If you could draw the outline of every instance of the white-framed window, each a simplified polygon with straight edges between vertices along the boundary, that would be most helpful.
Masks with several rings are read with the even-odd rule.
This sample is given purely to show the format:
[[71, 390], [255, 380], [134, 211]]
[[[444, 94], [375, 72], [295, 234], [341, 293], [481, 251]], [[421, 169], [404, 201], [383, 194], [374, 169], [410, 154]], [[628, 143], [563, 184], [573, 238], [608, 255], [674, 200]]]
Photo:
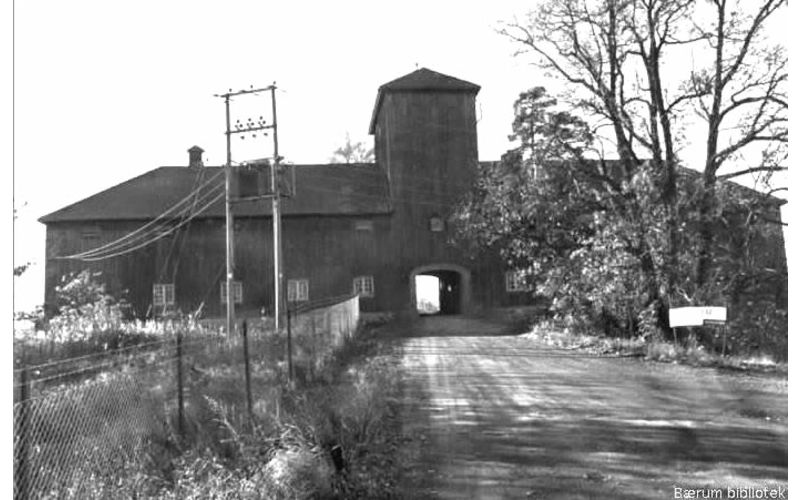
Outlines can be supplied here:
[[[242, 283], [239, 281], [232, 281], [231, 286], [234, 299], [234, 304], [241, 304], [243, 301], [243, 292]], [[226, 304], [227, 302], [227, 284], [225, 280], [220, 283], [220, 295], [221, 303]]]
[[158, 307], [174, 305], [175, 303], [175, 289], [174, 284], [153, 284], [153, 305]]
[[443, 218], [439, 216], [432, 216], [429, 220], [429, 227], [430, 231], [435, 232], [443, 232], [445, 228], [445, 224]]
[[353, 293], [359, 295], [363, 297], [374, 297], [374, 281], [373, 276], [357, 276], [353, 281]]
[[520, 292], [531, 291], [533, 288], [533, 274], [531, 269], [519, 269], [515, 270], [507, 271], [505, 275], [506, 289], [507, 292]]
[[308, 301], [309, 285], [309, 279], [289, 279], [287, 283], [288, 289], [288, 300], [291, 302]]

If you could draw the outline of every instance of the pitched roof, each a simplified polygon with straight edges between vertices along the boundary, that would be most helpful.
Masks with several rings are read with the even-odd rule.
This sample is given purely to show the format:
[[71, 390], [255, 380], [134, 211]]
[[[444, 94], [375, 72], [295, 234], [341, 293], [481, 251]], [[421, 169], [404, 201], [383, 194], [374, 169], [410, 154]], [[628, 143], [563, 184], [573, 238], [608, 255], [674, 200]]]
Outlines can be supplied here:
[[[206, 167], [194, 169], [184, 167], [160, 167], [44, 216], [38, 220], [46, 224], [53, 222], [95, 220], [147, 220], [155, 218], [186, 197], [199, 185], [219, 174], [223, 167]], [[287, 216], [310, 215], [351, 215], [384, 214], [392, 212], [387, 178], [384, 173], [373, 164], [317, 164], [313, 165], [296, 165], [296, 196], [283, 200], [282, 213]], [[267, 199], [234, 203], [233, 210], [234, 216], [265, 216], [271, 214], [271, 202]], [[220, 199], [201, 212], [200, 217], [225, 217], [224, 200]], [[220, 175], [203, 189], [202, 193], [224, 184], [224, 176]], [[199, 207], [214, 198], [211, 194]]]
[[373, 135], [378, 113], [382, 103], [383, 97], [386, 92], [395, 91], [436, 91], [459, 92], [469, 92], [476, 93], [480, 90], [480, 86], [466, 81], [425, 68], [420, 68], [408, 74], [384, 84], [379, 87], [377, 96], [370, 123], [369, 133]]
[[420, 68], [408, 74], [384, 84], [379, 87], [379, 91], [392, 90], [446, 90], [450, 91], [454, 90], [479, 92], [480, 86], [466, 81], [425, 68]]

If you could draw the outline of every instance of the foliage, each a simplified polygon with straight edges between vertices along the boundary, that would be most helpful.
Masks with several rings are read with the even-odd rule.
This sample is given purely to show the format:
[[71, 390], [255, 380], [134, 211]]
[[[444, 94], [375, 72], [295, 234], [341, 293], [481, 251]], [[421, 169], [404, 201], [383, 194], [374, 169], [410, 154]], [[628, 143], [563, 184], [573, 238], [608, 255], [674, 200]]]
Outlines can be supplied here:
[[[159, 356], [160, 362], [143, 359], [136, 368], [121, 366], [92, 380], [51, 390], [49, 398], [56, 402], [36, 411], [36, 421], [48, 426], [46, 450], [57, 449], [60, 454], [42, 454], [43, 470], [54, 472], [63, 466], [69, 477], [54, 473], [45, 476], [59, 487], [54, 496], [73, 498], [212, 498], [223, 499], [356, 498], [391, 498], [399, 469], [392, 458], [397, 454], [398, 427], [393, 417], [399, 388], [394, 357], [382, 355], [385, 347], [368, 330], [360, 329], [357, 335], [346, 340], [323, 368], [328, 374], [291, 387], [282, 380], [276, 369], [282, 346], [280, 337], [272, 335], [258, 339], [255, 331], [251, 339], [251, 352], [269, 353], [267, 359], [251, 359], [252, 379], [256, 390], [253, 416], [247, 412], [242, 391], [241, 341], [184, 333], [184, 433], [178, 436], [174, 358]], [[64, 458], [95, 452], [103, 459], [77, 467], [64, 467]], [[122, 438], [135, 440], [137, 447], [119, 446]]]
[[62, 277], [60, 284], [55, 287], [57, 314], [49, 322], [48, 328], [50, 335], [62, 341], [91, 336], [101, 332], [118, 331], [122, 329], [122, 323], [125, 317], [126, 303], [117, 300], [106, 292], [105, 285], [98, 281], [101, 273], [93, 273], [87, 269], [77, 273], [72, 273]]
[[14, 266], [13, 273], [14, 276], [17, 277], [21, 276], [32, 264], [30, 261], [26, 263], [18, 266]]
[[374, 148], [368, 148], [364, 143], [360, 141], [353, 143], [348, 132], [347, 133], [344, 145], [335, 150], [330, 161], [333, 163], [369, 163], [374, 161]]
[[[726, 184], [716, 191], [719, 202], [715, 220], [723, 237], [718, 237], [713, 279], [698, 287], [693, 273], [702, 221], [698, 208], [704, 194], [695, 174], [681, 170], [676, 179], [676, 202], [668, 207], [663, 202], [663, 174], [656, 162], [644, 161], [630, 165], [625, 162], [586, 158], [595, 150], [595, 136], [585, 122], [558, 108], [558, 102], [539, 87], [520, 95], [512, 137], [525, 138], [497, 164], [484, 164], [472, 192], [456, 214], [456, 226], [462, 238], [476, 251], [487, 248], [499, 250], [511, 268], [531, 268], [536, 278], [536, 294], [552, 298], [551, 312], [558, 318], [570, 320], [574, 328], [601, 330], [605, 335], [666, 338], [666, 305], [729, 304], [733, 319], [739, 314], [736, 306], [751, 294], [770, 288], [781, 290], [782, 267], [779, 226], [764, 223], [765, 214], [772, 210], [769, 198], [738, 186]], [[680, 222], [675, 246], [668, 245], [671, 218]], [[767, 260], [763, 252], [771, 247], [773, 255]]]
[[[30, 267], [33, 263], [29, 261], [20, 265], [14, 266], [13, 271], [13, 276], [18, 277], [25, 273]], [[19, 209], [17, 207], [13, 207], [13, 219], [16, 224], [16, 220], [18, 217], [18, 213]], [[27, 201], [21, 206], [24, 207], [27, 205]]]
[[[772, 187], [773, 174], [785, 170], [786, 118], [786, 52], [765, 38], [768, 22], [787, 3], [783, 0], [704, 2], [689, 0], [549, 0], [523, 22], [509, 24], [501, 31], [521, 46], [547, 74], [566, 83], [560, 102], [539, 86], [523, 93], [516, 104], [511, 138], [520, 144], [498, 164], [483, 168], [474, 191], [456, 217], [461, 234], [476, 247], [493, 246], [504, 254], [510, 267], [532, 268], [539, 278], [536, 291], [553, 297], [553, 313], [571, 318], [578, 326], [602, 328], [605, 333], [658, 337], [668, 334], [667, 310], [669, 306], [716, 303], [729, 304], [736, 323], [742, 305], [769, 294], [768, 289], [785, 290], [785, 260], [779, 256], [782, 244], [776, 206], [767, 197], [717, 181], [757, 173], [770, 194], [781, 189]], [[699, 175], [682, 168], [680, 153], [693, 131], [695, 115], [705, 122], [706, 155]], [[722, 167], [757, 155], [761, 161], [730, 173], [720, 174]], [[680, 64], [688, 50], [694, 50], [696, 65]], [[772, 292], [778, 311], [786, 298]], [[714, 335], [703, 331], [700, 339], [711, 344]]]

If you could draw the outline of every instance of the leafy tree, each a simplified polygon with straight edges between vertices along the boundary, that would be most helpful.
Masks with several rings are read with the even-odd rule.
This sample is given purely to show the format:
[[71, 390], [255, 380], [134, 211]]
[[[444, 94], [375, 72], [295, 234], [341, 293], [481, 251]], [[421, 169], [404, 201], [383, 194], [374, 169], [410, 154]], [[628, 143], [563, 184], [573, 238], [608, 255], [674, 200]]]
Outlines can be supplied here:
[[[596, 134], [586, 122], [559, 107], [558, 101], [539, 86], [521, 94], [515, 105], [512, 139], [518, 139], [518, 147], [508, 152], [498, 164], [484, 164], [475, 186], [455, 216], [459, 234], [477, 250], [484, 248], [498, 249], [512, 267], [533, 268], [537, 283], [536, 293], [553, 298], [552, 312], [586, 326], [600, 326], [609, 334], [656, 336], [665, 333], [664, 287], [669, 255], [664, 247], [670, 215], [663, 201], [663, 181], [656, 162], [643, 161], [630, 173], [622, 161], [601, 158]], [[780, 279], [780, 254], [771, 259], [773, 269], [766, 268], [762, 249], [775, 241], [781, 228], [757, 220], [768, 197], [737, 185], [724, 182], [718, 191], [717, 223], [724, 225], [728, 238], [718, 240], [713, 276], [717, 299], [725, 299], [734, 309], [758, 291], [763, 292]], [[676, 257], [673, 298], [692, 302], [695, 288], [692, 263], [696, 260], [699, 232], [703, 224], [695, 210], [704, 190], [698, 180], [701, 174], [682, 169], [676, 173], [676, 218], [681, 222]], [[752, 336], [742, 334], [728, 342], [739, 350], [752, 345]], [[774, 336], [760, 342], [765, 345], [780, 345], [780, 323]], [[762, 314], [760, 322], [783, 316]], [[704, 340], [713, 345], [716, 339], [710, 337]]]
[[353, 163], [369, 163], [374, 161], [374, 152], [373, 148], [369, 148], [362, 142], [352, 142], [348, 132], [346, 136], [345, 144], [335, 150], [330, 160], [333, 163], [344, 163], [348, 164]]
[[[771, 185], [772, 174], [785, 169], [786, 117], [786, 56], [784, 48], [770, 44], [765, 35], [767, 23], [787, 2], [780, 0], [742, 1], [726, 0], [550, 0], [525, 21], [507, 25], [501, 32], [520, 43], [548, 73], [567, 84], [561, 100], [588, 122], [594, 134], [594, 148], [575, 157], [596, 159], [593, 177], [611, 197], [595, 200], [602, 205], [610, 202], [617, 222], [639, 235], [626, 243], [648, 277], [644, 282], [655, 303], [650, 304], [661, 329], [666, 329], [666, 308], [671, 302], [703, 300], [730, 280], [730, 273], [721, 273], [712, 249], [726, 244], [712, 228], [720, 225], [725, 209], [716, 182], [748, 174], [761, 174], [771, 190], [782, 189]], [[680, 153], [697, 115], [706, 123], [706, 152], [702, 175], [682, 178]], [[524, 103], [516, 108], [515, 126], [534, 118], [539, 124], [547, 123]], [[728, 164], [755, 157], [759, 162], [726, 174], [719, 174]], [[535, 128], [518, 128], [524, 146], [527, 140], [536, 148], [539, 141]], [[757, 215], [748, 219], [765, 221], [767, 202], [748, 202]], [[687, 236], [687, 228], [693, 229], [697, 244]], [[614, 175], [609, 175], [602, 165], [611, 166]], [[687, 266], [693, 270], [691, 276], [683, 271]]]
[[[659, 295], [659, 263], [664, 260], [656, 241], [664, 227], [663, 207], [660, 202], [652, 166], [637, 168], [636, 175], [626, 175], [622, 163], [589, 158], [595, 151], [595, 135], [583, 120], [557, 107], [557, 100], [538, 87], [521, 94], [516, 103], [512, 137], [520, 139], [518, 148], [507, 153], [499, 164], [483, 167], [475, 188], [457, 214], [457, 225], [461, 235], [479, 247], [495, 247], [516, 267], [532, 267], [538, 279], [537, 292], [554, 298], [554, 312], [587, 322], [603, 321], [608, 330], [633, 330], [640, 323], [635, 317], [640, 311], [657, 311]], [[648, 324], [652, 334], [655, 317]]]
[[73, 340], [95, 336], [100, 333], [120, 330], [122, 322], [126, 317], [127, 302], [119, 301], [106, 292], [105, 285], [98, 280], [100, 273], [94, 273], [88, 270], [84, 270], [78, 273], [72, 273], [62, 277], [60, 284], [56, 286], [55, 290], [57, 313], [49, 322], [50, 333], [58, 340]]

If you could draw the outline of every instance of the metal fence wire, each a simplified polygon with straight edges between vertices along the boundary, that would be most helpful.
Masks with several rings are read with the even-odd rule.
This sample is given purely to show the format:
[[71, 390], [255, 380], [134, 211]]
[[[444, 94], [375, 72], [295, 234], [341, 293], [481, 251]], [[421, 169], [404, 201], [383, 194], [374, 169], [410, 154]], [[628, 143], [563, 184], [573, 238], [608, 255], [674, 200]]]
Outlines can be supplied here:
[[113, 482], [126, 471], [134, 454], [145, 446], [145, 441], [164, 432], [162, 420], [157, 418], [174, 398], [174, 390], [155, 380], [155, 368], [159, 368], [158, 378], [174, 378], [174, 359], [168, 358], [149, 363], [146, 369], [132, 365], [119, 366], [81, 381], [74, 380], [74, 373], [31, 383], [27, 378], [29, 370], [23, 371], [17, 389], [19, 396], [14, 408], [15, 498], [91, 498], [93, 493], [84, 488], [108, 481]]
[[[135, 350], [129, 348], [96, 356], [92, 355], [17, 369], [14, 374], [14, 494], [16, 499], [107, 498], [124, 479], [127, 485], [146, 478], [143, 469], [169, 468], [169, 463], [154, 463], [179, 453], [181, 443], [210, 447], [218, 446], [225, 439], [202, 424], [219, 418], [221, 412], [235, 425], [246, 425], [249, 418], [268, 416], [275, 408], [281, 374], [286, 371], [287, 356], [285, 339], [274, 332], [252, 331], [247, 336], [227, 337], [209, 333], [177, 334]], [[346, 297], [307, 306], [295, 312], [292, 318], [295, 341], [292, 349], [298, 366], [312, 377], [341, 344], [355, 332], [359, 316], [358, 297]]]

